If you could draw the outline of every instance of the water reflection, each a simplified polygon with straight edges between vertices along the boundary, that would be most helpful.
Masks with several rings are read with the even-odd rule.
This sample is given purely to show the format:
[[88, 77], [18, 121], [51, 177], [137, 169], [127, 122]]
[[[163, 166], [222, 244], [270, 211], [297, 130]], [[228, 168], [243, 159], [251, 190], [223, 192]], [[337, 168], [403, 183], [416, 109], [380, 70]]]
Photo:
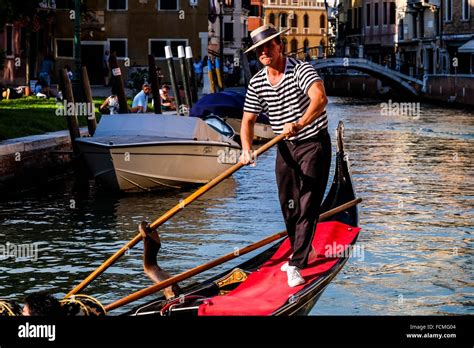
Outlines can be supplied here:
[[[364, 248], [363, 258], [353, 257], [320, 299], [311, 314], [369, 315], [374, 314], [446, 314], [473, 313], [472, 233], [474, 185], [473, 178], [474, 113], [463, 110], [452, 110], [421, 104], [421, 116], [417, 119], [401, 116], [381, 116], [380, 102], [345, 98], [331, 98], [328, 113], [332, 136], [340, 119], [346, 124], [346, 146], [351, 161], [354, 184], [358, 195], [364, 198], [360, 216], [362, 228], [359, 242]], [[143, 220], [152, 221], [193, 191], [124, 195], [112, 195], [91, 185], [90, 190], [78, 190], [70, 177], [44, 189], [42, 193], [30, 193], [19, 198], [0, 201], [0, 243], [38, 243], [39, 257], [37, 261], [0, 258], [0, 297], [18, 298], [31, 291], [49, 289], [58, 295], [63, 295], [136, 234], [136, 225]], [[278, 202], [274, 173], [275, 148], [258, 159], [258, 166], [244, 168], [185, 209], [159, 229], [163, 243], [159, 263], [174, 275], [284, 229]], [[151, 284], [142, 272], [141, 259], [142, 249], [140, 243], [84, 291], [108, 303]], [[221, 270], [222, 266], [214, 271], [201, 274], [196, 281]], [[238, 258], [224, 267], [231, 267], [239, 262]]]

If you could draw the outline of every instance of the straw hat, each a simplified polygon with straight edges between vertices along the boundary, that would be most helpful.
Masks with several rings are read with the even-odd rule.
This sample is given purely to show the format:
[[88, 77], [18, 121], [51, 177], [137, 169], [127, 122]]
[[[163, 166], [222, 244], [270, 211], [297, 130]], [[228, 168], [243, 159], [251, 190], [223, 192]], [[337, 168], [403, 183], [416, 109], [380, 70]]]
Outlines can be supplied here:
[[252, 31], [250, 35], [253, 43], [253, 45], [244, 52], [247, 53], [255, 49], [259, 46], [286, 32], [290, 30], [291, 28], [286, 29], [278, 32], [276, 28], [271, 24], [267, 24], [269, 25], [264, 25]]

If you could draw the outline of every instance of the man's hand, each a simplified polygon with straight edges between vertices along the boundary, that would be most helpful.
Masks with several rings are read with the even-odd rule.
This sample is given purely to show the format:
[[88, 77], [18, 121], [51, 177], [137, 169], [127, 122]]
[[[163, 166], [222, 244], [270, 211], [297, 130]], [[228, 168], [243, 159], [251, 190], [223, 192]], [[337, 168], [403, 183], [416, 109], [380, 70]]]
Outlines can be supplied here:
[[284, 134], [286, 139], [288, 139], [288, 138], [296, 135], [303, 127], [301, 126], [296, 122], [291, 122], [293, 123], [288, 123], [284, 124], [284, 128], [282, 134]]
[[252, 150], [242, 150], [242, 153], [239, 159], [240, 163], [244, 164], [242, 165], [246, 165], [250, 164], [254, 166], [255, 166], [255, 159]]

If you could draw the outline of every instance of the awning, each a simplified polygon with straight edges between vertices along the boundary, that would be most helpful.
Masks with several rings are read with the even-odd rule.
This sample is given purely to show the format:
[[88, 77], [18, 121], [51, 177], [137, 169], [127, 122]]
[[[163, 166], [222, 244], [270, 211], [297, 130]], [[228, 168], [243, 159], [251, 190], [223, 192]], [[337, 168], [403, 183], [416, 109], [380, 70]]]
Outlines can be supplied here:
[[472, 39], [463, 45], [459, 47], [458, 52], [461, 53], [469, 53], [474, 54], [474, 39]]

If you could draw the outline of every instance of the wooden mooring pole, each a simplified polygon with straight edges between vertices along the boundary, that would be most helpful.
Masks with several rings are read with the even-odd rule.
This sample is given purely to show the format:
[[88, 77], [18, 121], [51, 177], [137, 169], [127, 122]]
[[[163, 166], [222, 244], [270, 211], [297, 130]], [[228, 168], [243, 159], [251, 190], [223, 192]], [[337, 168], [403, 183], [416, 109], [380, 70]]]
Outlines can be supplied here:
[[112, 94], [116, 94], [118, 98], [119, 104], [119, 113], [128, 113], [128, 105], [126, 96], [120, 67], [119, 67], [115, 53], [111, 53], [109, 60], [109, 64], [112, 72], [112, 80], [113, 78], [112, 87]]
[[95, 107], [92, 94], [90, 83], [86, 66], [82, 66], [82, 76], [83, 94], [85, 101], [88, 105], [92, 105], [91, 109], [92, 113], [87, 116], [87, 124], [89, 135], [92, 136], [94, 135], [97, 125], [95, 113]]
[[152, 93], [153, 97], [154, 113], [157, 114], [162, 114], [161, 107], [160, 89], [161, 87], [158, 78], [156, 70], [155, 61], [154, 55], [149, 54], [151, 55], [148, 55], [149, 71], [149, 78], [151, 85]]
[[170, 46], [165, 46], [165, 55], [168, 65], [169, 70], [169, 74], [173, 91], [176, 105], [177, 109], [177, 114], [182, 115], [181, 108], [182, 101], [181, 100], [177, 84], [176, 76], [173, 59], [172, 51]]
[[[65, 115], [72, 144], [73, 154], [76, 158], [79, 154], [79, 148], [76, 143], [75, 139], [80, 137], [80, 133], [78, 120], [77, 116], [75, 112], [76, 108], [75, 107], [71, 108], [65, 108]], [[61, 88], [64, 93], [64, 99], [67, 105], [75, 105], [73, 93], [72, 85], [70, 80], [66, 69], [62, 69], [59, 71]], [[70, 110], [72, 110], [72, 114], [67, 113]]]

